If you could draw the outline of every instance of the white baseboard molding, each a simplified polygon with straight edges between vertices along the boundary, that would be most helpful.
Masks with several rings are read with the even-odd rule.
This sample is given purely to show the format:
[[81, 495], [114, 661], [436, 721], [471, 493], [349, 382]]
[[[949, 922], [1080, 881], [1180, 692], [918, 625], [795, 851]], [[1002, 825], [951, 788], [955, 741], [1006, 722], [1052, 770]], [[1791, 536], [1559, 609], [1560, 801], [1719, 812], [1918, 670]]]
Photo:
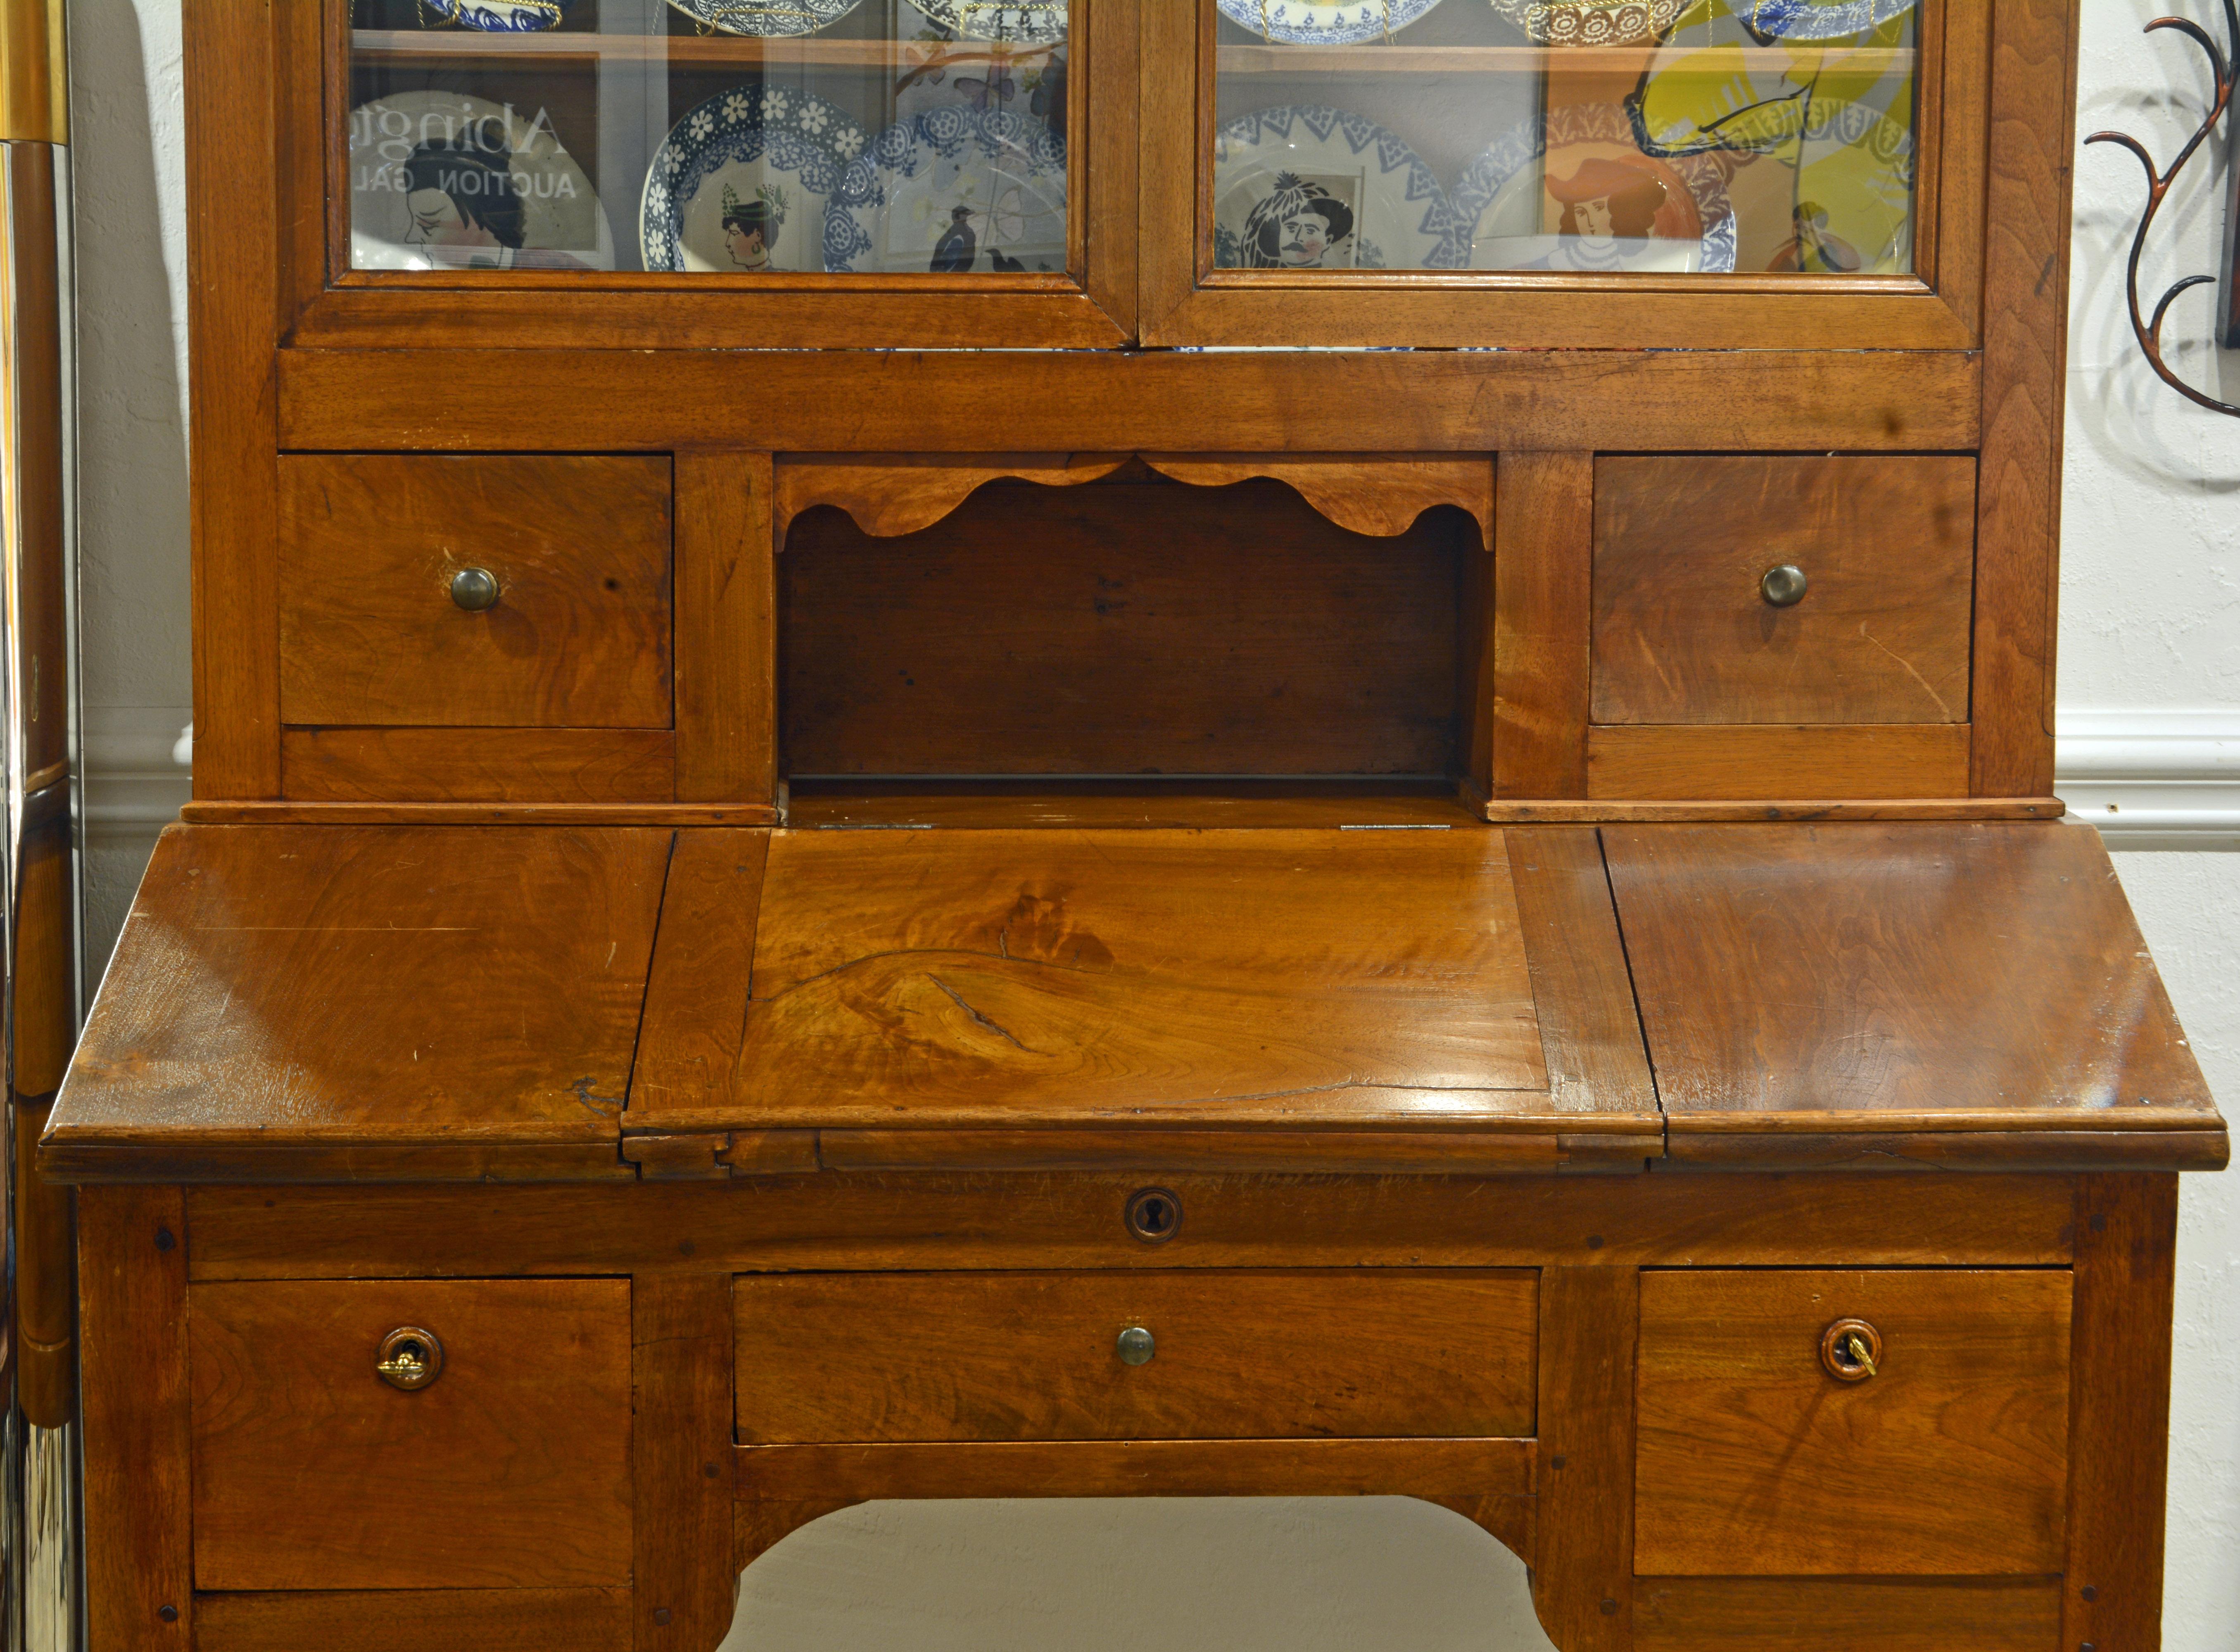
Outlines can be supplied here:
[[2240, 711], [2163, 712], [2111, 710], [2063, 712], [2057, 720], [2057, 790], [2074, 817], [2097, 827], [2115, 847], [2162, 846], [2212, 848], [2240, 845]]
[[83, 817], [88, 840], [150, 839], [175, 819], [191, 795], [191, 769], [177, 762], [181, 732], [192, 714], [185, 708], [88, 708], [83, 721]]

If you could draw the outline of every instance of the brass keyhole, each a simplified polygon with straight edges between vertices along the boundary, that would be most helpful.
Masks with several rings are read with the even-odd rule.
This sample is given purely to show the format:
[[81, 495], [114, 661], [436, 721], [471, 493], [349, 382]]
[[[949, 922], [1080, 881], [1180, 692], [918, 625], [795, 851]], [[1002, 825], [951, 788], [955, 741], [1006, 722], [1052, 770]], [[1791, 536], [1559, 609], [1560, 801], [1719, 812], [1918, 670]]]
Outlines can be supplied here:
[[427, 1388], [442, 1372], [444, 1354], [439, 1339], [423, 1328], [408, 1326], [395, 1329], [382, 1339], [374, 1368], [376, 1374], [391, 1386], [408, 1392]]
[[1855, 1318], [1840, 1319], [1827, 1328], [1821, 1342], [1821, 1358], [1824, 1369], [1838, 1381], [1849, 1383], [1862, 1382], [1878, 1376], [1883, 1356], [1883, 1339], [1878, 1330], [1867, 1322]]
[[1163, 1243], [1173, 1238], [1179, 1228], [1183, 1212], [1177, 1196], [1163, 1189], [1151, 1188], [1137, 1191], [1129, 1201], [1124, 1216], [1128, 1230], [1137, 1239], [1146, 1243]]

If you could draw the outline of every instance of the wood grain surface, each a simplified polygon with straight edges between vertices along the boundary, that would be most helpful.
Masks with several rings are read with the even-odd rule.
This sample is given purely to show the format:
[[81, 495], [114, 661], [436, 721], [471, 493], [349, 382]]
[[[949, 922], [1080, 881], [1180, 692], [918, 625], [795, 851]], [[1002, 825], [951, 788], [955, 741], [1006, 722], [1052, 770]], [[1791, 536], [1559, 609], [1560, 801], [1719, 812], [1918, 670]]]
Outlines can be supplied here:
[[973, 493], [993, 481], [1010, 479], [1046, 487], [1070, 487], [1100, 480], [1127, 463], [1126, 454], [1074, 453], [985, 453], [970, 455], [910, 454], [860, 458], [843, 456], [790, 455], [776, 471], [775, 521], [778, 547], [785, 547], [790, 525], [802, 513], [821, 504], [834, 506], [847, 513], [863, 534], [875, 537], [901, 536], [930, 528], [957, 510]]
[[[973, 1127], [1169, 1122], [1202, 1127], [1446, 1124], [1551, 1112], [1510, 865], [1501, 843], [1486, 832], [985, 832], [779, 833], [772, 835], [754, 943], [752, 993], [728, 1085], [706, 1108], [630, 1113], [641, 1128]], [[730, 1005], [737, 978], [717, 973], [699, 987]], [[663, 1009], [720, 1029], [730, 1012]], [[738, 922], [711, 891], [706, 922]]]
[[626, 1087], [671, 834], [647, 829], [173, 827], [161, 837], [49, 1131], [49, 1146], [141, 1151], [159, 1169], [169, 1154], [261, 1145], [334, 1148], [603, 1145], [610, 1158]]
[[1631, 1644], [1636, 1489], [1634, 1396], [1643, 1275], [1628, 1268], [1557, 1266], [1541, 1272], [1538, 1392], [1539, 1442], [1536, 1537], [1531, 1575], [1534, 1605], [1544, 1632], [1564, 1652], [1626, 1652]]
[[1677, 1142], [1699, 1116], [1758, 1115], [1710, 1127], [1794, 1133], [1911, 1128], [1920, 1116], [1956, 1110], [2014, 1129], [2120, 1129], [2137, 1122], [2213, 1131], [2223, 1128], [2097, 835], [2057, 825], [1856, 825], [1604, 828], [1603, 836], [1662, 1101]]
[[1832, 1636], [1870, 1640], [1882, 1652], [2056, 1652], [2060, 1637], [2061, 1584], [2057, 1580], [2032, 1578], [1979, 1580], [1662, 1578], [1643, 1581], [1637, 1589], [1633, 1642], [1638, 1652], [1824, 1652]]
[[1970, 729], [1961, 725], [1681, 725], [1593, 727], [1588, 733], [1588, 792], [1596, 800], [1847, 800], [1966, 798]]
[[[783, 746], [788, 772], [798, 775], [1449, 774], [1455, 760], [1460, 642], [1458, 581], [1475, 531], [1457, 512], [1438, 510], [1398, 537], [1368, 537], [1337, 528], [1283, 483], [1256, 480], [1211, 490], [1155, 482], [1051, 490], [998, 482], [922, 533], [876, 540], [830, 510], [797, 518], [781, 568]], [[1177, 559], [1174, 546], [1203, 543], [1207, 553]]]
[[772, 802], [775, 795], [777, 649], [772, 458], [764, 453], [680, 454], [675, 460], [677, 617], [675, 647], [676, 796], [680, 801]]
[[211, 1593], [197, 1597], [195, 1642], [200, 1652], [303, 1652], [308, 1646], [327, 1652], [392, 1652], [409, 1646], [534, 1646], [540, 1652], [612, 1652], [629, 1642], [631, 1594], [626, 1588], [414, 1589]]
[[614, 803], [669, 803], [676, 793], [675, 736], [666, 729], [416, 728], [288, 728], [282, 733], [283, 788], [289, 798], [310, 802], [397, 802]]
[[[741, 1443], [1421, 1436], [1521, 1437], [1533, 1433], [1536, 1282], [1530, 1272], [1383, 1272], [774, 1275], [737, 1281], [737, 1422]], [[1149, 1363], [1130, 1367], [1119, 1357], [1115, 1339], [1129, 1326], [1150, 1329], [1157, 1345]]]
[[[670, 469], [666, 461], [646, 458], [297, 455], [281, 458], [280, 705], [284, 721], [299, 724], [663, 728], [671, 723]], [[497, 576], [502, 594], [495, 608], [470, 613], [450, 599], [450, 581], [464, 567], [480, 567]]]
[[[1593, 721], [1603, 724], [1924, 724], [1968, 722], [1976, 466], [1968, 458], [1926, 456], [1725, 457], [1696, 455], [1601, 459], [1595, 475]], [[1803, 601], [1788, 609], [1770, 606], [1759, 588], [1768, 569], [1785, 563], [1801, 568], [1810, 582]]]
[[791, 785], [786, 823], [797, 828], [892, 826], [1216, 828], [1225, 827], [1335, 827], [1350, 825], [1473, 825], [1478, 819], [1446, 779], [1299, 780], [1170, 780], [1146, 777], [1126, 780], [802, 781]]
[[[190, 1293], [195, 1581], [203, 1589], [506, 1589], [627, 1585], [632, 1578], [630, 1288], [627, 1281], [410, 1281], [203, 1283]], [[374, 1373], [383, 1338], [400, 1325], [425, 1329], [442, 1342], [443, 1370], [425, 1389], [403, 1392]]]
[[[2070, 1276], [2065, 1272], [1701, 1271], [1643, 1275], [1634, 1569], [1643, 1575], [2047, 1575], [2062, 1569], [2069, 1465]], [[1823, 1331], [1846, 1316], [1868, 1320], [1883, 1336], [1880, 1374], [1857, 1384], [1837, 1382], [1821, 1364]]]
[[1498, 460], [1494, 577], [1494, 679], [1490, 795], [1496, 798], [1587, 796], [1586, 742], [1590, 705], [1594, 460], [1590, 452], [1504, 452]]
[[1425, 511], [1443, 503], [1466, 510], [1478, 523], [1484, 541], [1490, 543], [1493, 529], [1494, 492], [1491, 456], [1437, 456], [1403, 453], [1330, 456], [1289, 455], [1153, 454], [1143, 456], [1151, 470], [1196, 487], [1221, 487], [1258, 477], [1273, 478], [1294, 489], [1320, 513], [1352, 533], [1394, 537], [1408, 530]]
[[88, 1189], [78, 1202], [83, 1376], [82, 1422], [90, 1443], [84, 1465], [84, 1595], [89, 1643], [99, 1652], [186, 1652], [196, 1642], [191, 1553], [186, 1222], [183, 1198], [176, 1188]]
[[2077, 1184], [2070, 1448], [2073, 1466], [2067, 1493], [2068, 1535], [2061, 1613], [2062, 1644], [2114, 1648], [2158, 1645], [2162, 1629], [2178, 1187], [2175, 1175], [2081, 1177]]
[[635, 1492], [633, 1644], [638, 1652], [707, 1652], [722, 1642], [732, 1622], [738, 1579], [731, 1561], [733, 1316], [731, 1281], [718, 1274], [689, 1274], [642, 1277], [630, 1282], [632, 1389], [630, 1471]]
[[2074, 1253], [2075, 1178], [2034, 1175], [1897, 1178], [1844, 1175], [1377, 1177], [1159, 1176], [1184, 1204], [1183, 1225], [1170, 1243], [1146, 1247], [1124, 1228], [1123, 1209], [1148, 1178], [1123, 1171], [1093, 1175], [796, 1175], [743, 1181], [545, 1187], [191, 1188], [197, 1278], [438, 1276], [800, 1269], [1683, 1266], [2066, 1267]]

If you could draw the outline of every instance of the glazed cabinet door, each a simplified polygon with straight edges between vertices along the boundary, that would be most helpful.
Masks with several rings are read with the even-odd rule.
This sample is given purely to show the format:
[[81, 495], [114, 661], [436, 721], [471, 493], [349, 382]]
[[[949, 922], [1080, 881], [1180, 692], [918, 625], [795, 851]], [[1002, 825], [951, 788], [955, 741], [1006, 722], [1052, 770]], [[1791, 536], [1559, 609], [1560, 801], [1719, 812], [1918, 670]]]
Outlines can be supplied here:
[[1928, 0], [1204, 0], [1149, 10], [1144, 54], [1145, 332], [1152, 343], [1563, 347], [1966, 348], [1975, 340], [1990, 7]]
[[[1077, 346], [1119, 343], [1128, 332], [1132, 249], [1091, 234], [1095, 197], [1132, 216], [1132, 156], [1091, 184], [1091, 117], [1128, 137], [1123, 100], [1092, 91], [1129, 75], [1129, 0], [327, 0], [323, 39], [301, 20], [279, 23], [290, 70], [326, 81], [323, 177], [299, 178], [324, 202], [323, 247], [300, 263], [318, 272], [300, 342], [315, 342], [331, 328], [409, 330], [415, 343]], [[1119, 39], [1112, 64], [1092, 63], [1091, 30]]]

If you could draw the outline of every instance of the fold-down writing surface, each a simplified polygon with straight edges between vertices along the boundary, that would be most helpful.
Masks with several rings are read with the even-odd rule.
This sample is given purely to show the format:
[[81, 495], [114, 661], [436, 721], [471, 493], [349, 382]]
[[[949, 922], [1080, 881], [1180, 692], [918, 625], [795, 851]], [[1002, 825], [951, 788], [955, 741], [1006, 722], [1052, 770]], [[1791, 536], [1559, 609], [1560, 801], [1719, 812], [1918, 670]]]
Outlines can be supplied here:
[[[657, 959], [629, 1122], [642, 1127], [960, 1128], [1131, 1122], [1218, 1126], [1454, 1124], [1555, 1110], [1509, 853], [1498, 830], [960, 830], [773, 833], [762, 866], [738, 834], [683, 834], [661, 947], [737, 965], [738, 930], [753, 926], [751, 996], [703, 970], [669, 974]], [[727, 1040], [736, 1050], [727, 1074], [713, 1070]]]
[[615, 1144], [672, 835], [665, 829], [276, 827], [172, 827], [159, 843], [90, 1018], [45, 1143], [50, 1162], [90, 1171], [137, 1159], [157, 1162], [170, 1180], [222, 1176], [253, 1163], [261, 1176], [312, 1173], [337, 1181], [406, 1172], [431, 1177], [623, 1173]]

